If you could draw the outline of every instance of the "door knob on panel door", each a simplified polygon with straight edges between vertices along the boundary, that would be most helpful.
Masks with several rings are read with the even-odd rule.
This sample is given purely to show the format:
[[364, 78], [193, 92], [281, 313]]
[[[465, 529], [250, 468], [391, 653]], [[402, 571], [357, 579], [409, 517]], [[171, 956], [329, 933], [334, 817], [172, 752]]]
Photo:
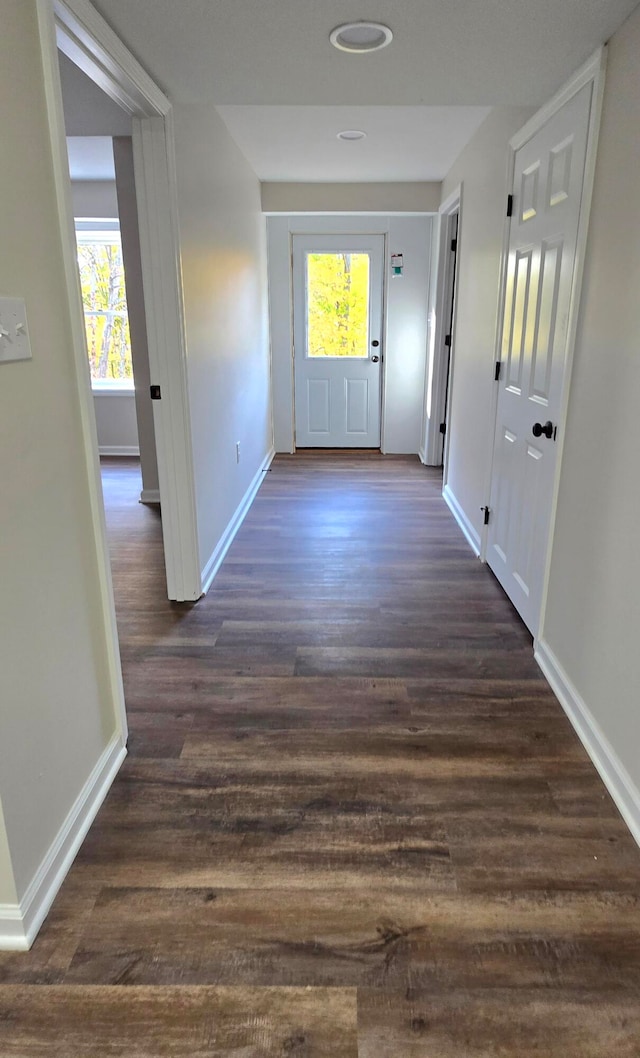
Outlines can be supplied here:
[[533, 423], [532, 432], [535, 437], [539, 437], [544, 434], [550, 440], [554, 434], [554, 428], [551, 421], [547, 421], [543, 426], [540, 422]]
[[376, 355], [375, 355], [371, 357], [371, 361], [374, 363], [378, 363], [379, 361], [379, 357]]

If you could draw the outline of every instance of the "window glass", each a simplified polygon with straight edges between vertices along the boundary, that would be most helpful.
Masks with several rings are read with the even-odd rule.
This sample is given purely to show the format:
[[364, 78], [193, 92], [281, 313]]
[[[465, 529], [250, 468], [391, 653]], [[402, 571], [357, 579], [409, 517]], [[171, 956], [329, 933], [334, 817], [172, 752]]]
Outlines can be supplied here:
[[113, 233], [95, 234], [78, 232], [78, 257], [91, 375], [92, 381], [102, 385], [125, 386], [133, 384], [131, 348], [121, 245], [119, 237]]
[[364, 358], [368, 356], [369, 306], [369, 282], [370, 262], [368, 253], [306, 253], [307, 335], [307, 357], [351, 357]]

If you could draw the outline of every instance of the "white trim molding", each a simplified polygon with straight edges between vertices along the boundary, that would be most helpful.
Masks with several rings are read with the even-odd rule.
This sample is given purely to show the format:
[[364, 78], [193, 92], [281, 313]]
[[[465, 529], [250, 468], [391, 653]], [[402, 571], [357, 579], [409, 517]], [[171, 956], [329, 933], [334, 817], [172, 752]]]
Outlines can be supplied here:
[[[432, 256], [432, 282], [434, 291], [430, 298], [432, 309], [432, 318], [430, 322], [428, 359], [425, 376], [425, 397], [423, 421], [425, 464], [437, 466], [444, 465], [443, 480], [446, 484], [448, 444], [440, 432], [440, 424], [447, 416], [447, 397], [452, 389], [457, 301], [454, 297], [451, 325], [451, 344], [446, 355], [444, 342], [449, 328], [449, 321], [446, 317], [451, 293], [451, 282], [457, 290], [459, 273], [462, 221], [463, 187], [460, 183], [440, 206], [438, 216], [438, 229]], [[449, 258], [451, 238], [452, 218], [456, 213], [458, 217], [456, 268], [454, 277], [450, 275]], [[448, 354], [450, 370], [447, 386], [446, 358]]]
[[442, 494], [444, 499], [452, 513], [469, 544], [477, 557], [480, 555], [480, 538], [475, 529], [448, 484], [445, 484]]
[[98, 578], [100, 594], [100, 618], [107, 657], [109, 692], [122, 740], [126, 744], [127, 726], [110, 563], [99, 460], [94, 403], [87, 363], [86, 333], [79, 279], [67, 151], [55, 25], [51, 0], [37, 0], [37, 11], [48, 123], [55, 185], [57, 214], [60, 231], [65, 283], [72, 339], [72, 354], [75, 366], [76, 392], [80, 411], [83, 447], [91, 512], [92, 538], [90, 542]]
[[238, 531], [248, 512], [270, 466], [275, 456], [275, 451], [273, 447], [262, 462], [214, 550], [206, 564], [202, 574], [203, 594], [208, 591]]
[[559, 701], [622, 816], [637, 844], [640, 845], [640, 792], [585, 702], [549, 646], [544, 640], [538, 640], [535, 645], [534, 657]]
[[139, 446], [115, 445], [99, 445], [99, 452], [100, 456], [131, 457], [139, 457], [140, 453]]
[[19, 951], [29, 950], [114, 780], [127, 752], [121, 734], [117, 731], [101, 755], [22, 898], [16, 905], [0, 904], [0, 950]]
[[160, 504], [160, 493], [159, 489], [145, 489], [143, 488], [140, 494], [139, 502], [143, 504]]

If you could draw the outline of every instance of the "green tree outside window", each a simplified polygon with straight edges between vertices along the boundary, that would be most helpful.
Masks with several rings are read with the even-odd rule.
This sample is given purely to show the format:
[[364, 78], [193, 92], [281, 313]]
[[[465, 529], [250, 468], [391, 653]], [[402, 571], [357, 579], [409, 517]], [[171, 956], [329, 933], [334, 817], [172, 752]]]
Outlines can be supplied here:
[[310, 253], [306, 255], [307, 271], [307, 354], [311, 357], [366, 357], [368, 353], [369, 299], [369, 255], [365, 253]]

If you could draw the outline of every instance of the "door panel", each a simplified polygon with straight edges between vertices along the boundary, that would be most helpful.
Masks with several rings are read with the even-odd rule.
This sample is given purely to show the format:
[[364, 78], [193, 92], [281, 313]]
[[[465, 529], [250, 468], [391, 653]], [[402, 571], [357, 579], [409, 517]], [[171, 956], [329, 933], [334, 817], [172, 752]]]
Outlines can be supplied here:
[[539, 299], [537, 311], [536, 328], [533, 347], [529, 395], [532, 400], [546, 406], [550, 397], [555, 335], [563, 246], [562, 237], [551, 240], [546, 240], [542, 242], [539, 287]]
[[528, 319], [529, 299], [531, 280], [531, 272], [532, 252], [530, 248], [516, 253], [513, 301], [513, 311], [511, 323], [511, 336], [509, 344], [508, 367], [508, 386], [512, 392], [520, 393], [522, 388], [522, 381], [526, 351], [525, 346], [527, 334], [526, 324]]
[[330, 383], [329, 379], [316, 378], [307, 380], [307, 412], [309, 432], [316, 435], [326, 434], [330, 432]]
[[293, 238], [294, 361], [296, 447], [380, 447], [382, 334], [382, 294], [385, 236], [300, 236]]
[[[533, 634], [537, 634], [556, 468], [555, 427], [562, 407], [567, 358], [568, 321], [573, 282], [593, 84], [584, 85], [515, 155], [514, 208], [511, 222], [501, 358], [505, 367], [500, 381], [495, 438], [487, 560]], [[552, 423], [551, 437], [533, 435], [534, 423], [544, 426], [547, 421]]]
[[360, 379], [346, 378], [345, 383], [346, 390], [347, 426], [347, 432], [351, 435], [367, 436], [368, 432], [369, 384], [367, 379]]

